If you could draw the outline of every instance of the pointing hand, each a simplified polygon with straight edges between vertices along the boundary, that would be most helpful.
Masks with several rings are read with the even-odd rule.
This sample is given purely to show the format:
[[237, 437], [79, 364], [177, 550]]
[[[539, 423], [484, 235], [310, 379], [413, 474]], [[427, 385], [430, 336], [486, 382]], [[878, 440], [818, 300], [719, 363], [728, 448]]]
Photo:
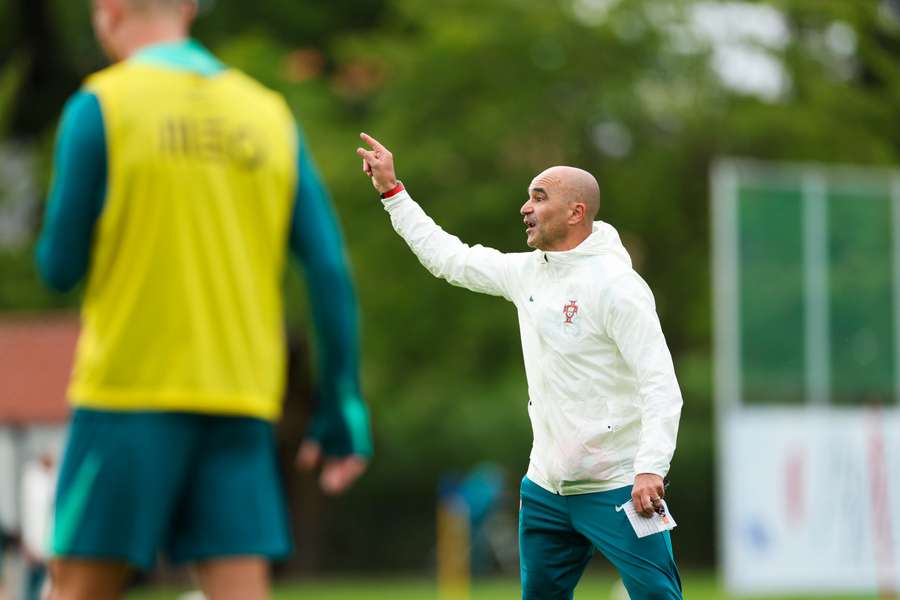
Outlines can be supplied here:
[[393, 154], [378, 141], [365, 133], [361, 133], [360, 137], [372, 150], [367, 150], [361, 147], [357, 148], [356, 153], [363, 159], [363, 171], [371, 178], [373, 185], [380, 193], [384, 193], [394, 188], [397, 184], [393, 161]]

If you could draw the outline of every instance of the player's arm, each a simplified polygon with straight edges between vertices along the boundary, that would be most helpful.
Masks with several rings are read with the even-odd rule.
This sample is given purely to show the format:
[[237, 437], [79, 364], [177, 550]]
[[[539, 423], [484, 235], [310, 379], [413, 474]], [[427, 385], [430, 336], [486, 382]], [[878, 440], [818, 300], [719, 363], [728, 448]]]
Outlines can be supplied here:
[[664, 496], [663, 479], [668, 471], [675, 448], [679, 421], [683, 401], [672, 361], [649, 288], [635, 273], [628, 273], [610, 284], [607, 295], [606, 330], [616, 344], [624, 360], [636, 378], [641, 412], [641, 432], [634, 466], [636, 477], [632, 495], [635, 507], [648, 516], [659, 507], [658, 499]]
[[473, 291], [511, 298], [509, 270], [511, 257], [496, 250], [479, 245], [469, 246], [439, 227], [408, 194], [396, 178], [393, 162], [393, 155], [375, 139], [363, 133], [361, 137], [373, 150], [357, 149], [357, 153], [363, 160], [363, 170], [372, 180], [373, 185], [382, 195], [394, 229], [400, 234], [420, 261], [434, 276], [444, 279], [450, 283]]
[[36, 262], [39, 274], [46, 285], [58, 291], [67, 291], [76, 285], [88, 272], [91, 243], [95, 224], [101, 213], [105, 195], [107, 166], [105, 135], [99, 102], [96, 95], [80, 90], [67, 103], [62, 115], [54, 153], [53, 179], [36, 253]]
[[339, 492], [355, 479], [372, 453], [372, 446], [368, 411], [360, 390], [359, 377], [359, 339], [358, 306], [344, 250], [342, 235], [326, 189], [298, 130], [298, 182], [290, 234], [290, 248], [302, 264], [309, 294], [317, 345], [318, 369], [317, 404], [309, 431], [310, 443], [305, 444], [301, 452], [301, 462], [309, 466], [318, 461], [321, 453], [325, 461], [322, 483], [326, 491]]

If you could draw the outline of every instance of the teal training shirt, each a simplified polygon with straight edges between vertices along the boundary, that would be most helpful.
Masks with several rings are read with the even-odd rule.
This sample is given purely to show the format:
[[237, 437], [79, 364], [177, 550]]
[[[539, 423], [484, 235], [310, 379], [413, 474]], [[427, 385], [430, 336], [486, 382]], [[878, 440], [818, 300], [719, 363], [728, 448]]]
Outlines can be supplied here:
[[[313, 420], [312, 431], [329, 454], [371, 454], [371, 442], [368, 436], [368, 417], [359, 387], [358, 305], [345, 256], [342, 235], [327, 192], [298, 127], [297, 169], [299, 174], [289, 240], [291, 252], [303, 264], [315, 328], [318, 353], [318, 410]], [[84, 278], [88, 270], [93, 229], [102, 212], [106, 193], [107, 171], [106, 139], [100, 103], [94, 94], [80, 89], [67, 103], [62, 114], [54, 155], [54, 175], [36, 255], [37, 268], [44, 282], [57, 291], [68, 291]], [[187, 40], [150, 46], [134, 54], [130, 60], [159, 64], [167, 68], [192, 71], [205, 76], [212, 76], [226, 67], [196, 40]]]

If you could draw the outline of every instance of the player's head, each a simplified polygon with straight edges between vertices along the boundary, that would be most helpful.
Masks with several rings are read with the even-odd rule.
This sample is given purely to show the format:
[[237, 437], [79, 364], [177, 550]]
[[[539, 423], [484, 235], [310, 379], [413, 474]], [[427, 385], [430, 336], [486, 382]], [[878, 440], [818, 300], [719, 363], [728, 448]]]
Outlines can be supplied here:
[[529, 197], [520, 210], [526, 226], [527, 244], [531, 247], [550, 251], [567, 250], [575, 247], [590, 234], [594, 220], [599, 210], [600, 196], [599, 186], [593, 175], [581, 169], [567, 166], [556, 166], [545, 170], [533, 179], [528, 190]]
[[149, 43], [186, 37], [197, 10], [197, 0], [93, 0], [93, 23], [96, 36], [103, 49], [111, 60], [116, 61], [126, 58], [138, 47]]

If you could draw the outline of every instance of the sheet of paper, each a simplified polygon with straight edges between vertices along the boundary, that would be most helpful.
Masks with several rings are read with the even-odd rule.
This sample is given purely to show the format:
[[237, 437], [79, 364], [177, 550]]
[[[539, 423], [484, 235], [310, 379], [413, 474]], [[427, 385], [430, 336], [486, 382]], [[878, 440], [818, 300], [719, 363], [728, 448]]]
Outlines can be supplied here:
[[621, 506], [639, 539], [656, 533], [658, 533], [676, 528], [676, 523], [664, 499], [662, 503], [664, 510], [664, 514], [654, 513], [652, 517], [644, 517], [635, 510], [632, 500]]

